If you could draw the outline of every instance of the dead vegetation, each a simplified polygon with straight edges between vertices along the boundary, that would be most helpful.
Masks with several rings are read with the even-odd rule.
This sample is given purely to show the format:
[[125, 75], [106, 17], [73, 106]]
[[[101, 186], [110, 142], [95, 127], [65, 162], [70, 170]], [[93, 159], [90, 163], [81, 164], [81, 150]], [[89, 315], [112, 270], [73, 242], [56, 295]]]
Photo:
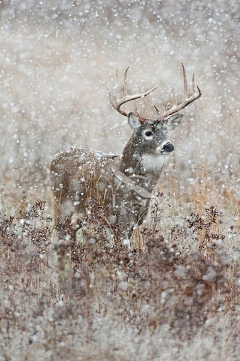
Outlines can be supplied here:
[[[29, 0], [20, 3], [13, 1], [0, 1], [1, 24], [0, 83], [1, 92], [0, 153], [0, 330], [0, 360], [23, 361], [47, 360], [186, 361], [238, 361], [240, 353], [239, 302], [240, 274], [239, 232], [240, 228], [239, 199], [239, 67], [239, 4], [235, 1], [220, 0], [216, 2], [156, 2], [152, 1], [128, 2], [121, 0], [101, 2], [77, 1], [48, 1], [48, 6]], [[143, 100], [138, 109], [145, 117], [149, 108], [154, 112], [154, 104], [166, 105], [173, 85], [179, 98], [182, 80], [178, 69], [183, 61], [189, 71], [196, 74], [203, 95], [195, 109], [184, 110], [184, 123], [173, 139], [175, 150], [161, 176], [160, 188], [161, 208], [153, 211], [149, 228], [142, 229], [130, 246], [119, 243], [120, 227], [111, 228], [112, 239], [105, 234], [107, 209], [94, 201], [90, 205], [95, 211], [86, 216], [86, 242], [72, 243], [68, 237], [61, 243], [54, 238], [49, 183], [49, 161], [54, 154], [69, 146], [84, 146], [118, 154], [129, 136], [129, 129], [114, 115], [108, 100], [106, 85], [115, 87], [115, 69], [121, 71], [130, 65], [132, 81], [129, 85], [131, 93], [142, 91], [156, 84], [160, 85], [147, 105]]]
[[[34, 360], [34, 353], [46, 360], [69, 359], [90, 360], [94, 359], [94, 344], [99, 346], [99, 355], [105, 360], [128, 360], [133, 348], [137, 352], [146, 337], [154, 349], [155, 358], [160, 359], [161, 349], [158, 337], [170, 337], [175, 348], [179, 348], [177, 354], [181, 354], [181, 342], [193, 344], [202, 332], [216, 326], [217, 319], [225, 319], [233, 325], [234, 331], [231, 336], [222, 334], [221, 337], [231, 337], [231, 342], [238, 343], [237, 322], [239, 291], [239, 262], [236, 253], [239, 249], [226, 248], [224, 244], [226, 236], [221, 233], [221, 214], [213, 207], [206, 209], [204, 217], [196, 213], [185, 219], [185, 227], [172, 227], [170, 239], [165, 239], [156, 232], [143, 229], [144, 248], [131, 249], [117, 242], [109, 243], [106, 239], [89, 236], [85, 244], [66, 241], [60, 243], [51, 239], [52, 220], [44, 215], [44, 202], [38, 202], [25, 213], [21, 212], [18, 217], [2, 218], [0, 223], [1, 227], [1, 323], [2, 336], [0, 343], [5, 359]], [[124, 353], [118, 345], [123, 343], [117, 340], [111, 345], [113, 334], [126, 333], [127, 343], [135, 335], [135, 344], [127, 345]], [[138, 354], [138, 360], [153, 360], [153, 354], [146, 358]], [[190, 241], [198, 245], [194, 252], [189, 245]], [[164, 350], [170, 346], [169, 342], [164, 342]], [[97, 228], [101, 217], [92, 226]], [[216, 341], [214, 353], [220, 342]], [[223, 353], [218, 353], [220, 360]], [[179, 359], [175, 354], [172, 359]], [[106, 332], [104, 340], [102, 332]]]

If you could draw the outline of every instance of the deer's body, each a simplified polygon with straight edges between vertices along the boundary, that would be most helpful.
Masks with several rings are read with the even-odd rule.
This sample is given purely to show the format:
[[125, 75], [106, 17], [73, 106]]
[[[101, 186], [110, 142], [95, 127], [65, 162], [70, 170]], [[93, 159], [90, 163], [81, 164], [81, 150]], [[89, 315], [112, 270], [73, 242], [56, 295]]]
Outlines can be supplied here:
[[[74, 232], [81, 227], [82, 223], [86, 220], [87, 212], [99, 212], [101, 208], [104, 208], [105, 225], [113, 228], [117, 225], [121, 227], [127, 237], [130, 230], [137, 222], [141, 223], [149, 199], [143, 196], [132, 189], [133, 184], [137, 185], [151, 193], [153, 185], [157, 182], [151, 178], [151, 182], [144, 177], [139, 178], [135, 176], [126, 177], [127, 182], [124, 181], [122, 172], [118, 173], [119, 167], [121, 163], [121, 156], [115, 156], [102, 154], [91, 150], [79, 148], [75, 148], [68, 152], [59, 153], [54, 159], [51, 166], [51, 170], [54, 179], [53, 188], [53, 192], [55, 200], [55, 225], [62, 238], [65, 234], [64, 226], [71, 225], [72, 231], [72, 237], [74, 237]], [[131, 185], [129, 180], [132, 180]]]
[[69, 231], [69, 226], [72, 230], [71, 234], [74, 238], [74, 231], [81, 227], [86, 218], [86, 212], [94, 211], [96, 207], [96, 202], [102, 206], [106, 205], [112, 205], [113, 201], [112, 197], [113, 193], [112, 189], [114, 178], [111, 168], [112, 164], [118, 164], [120, 160], [120, 156], [105, 155], [99, 152], [82, 148], [72, 148], [67, 151], [61, 152], [55, 156], [51, 164], [51, 172], [52, 186], [54, 198], [55, 226], [61, 238]]
[[[87, 211], [97, 212], [97, 205], [108, 208], [104, 215], [108, 218], [104, 221], [114, 227], [116, 223], [124, 232], [126, 237], [130, 237], [133, 227], [141, 224], [147, 211], [151, 193], [156, 185], [162, 169], [164, 161], [164, 153], [174, 150], [170, 142], [166, 141], [166, 136], [162, 131], [161, 127], [155, 129], [155, 135], [151, 129], [155, 126], [153, 121], [149, 124], [141, 125], [135, 131], [133, 135], [127, 144], [121, 156], [109, 155], [85, 148], [73, 148], [60, 153], [55, 156], [51, 164], [51, 172], [52, 186], [55, 202], [55, 225], [62, 237], [64, 236], [64, 229], [67, 224], [72, 225], [74, 238], [74, 231], [80, 227], [86, 216]], [[150, 137], [146, 138], [145, 132], [152, 132]], [[133, 119], [137, 122], [137, 118], [132, 114]], [[181, 118], [179, 114], [176, 119]]]
[[[113, 230], [120, 226], [123, 238], [130, 237], [134, 227], [141, 224], [148, 210], [148, 205], [164, 164], [164, 155], [168, 154], [173, 151], [174, 147], [167, 139], [167, 133], [180, 124], [182, 115], [178, 113], [179, 107], [173, 111], [169, 111], [159, 116], [157, 120], [145, 119], [134, 113], [126, 113], [120, 109], [121, 105], [128, 101], [147, 95], [156, 88], [150, 91], [136, 96], [124, 97], [118, 104], [113, 96], [111, 96], [111, 103], [120, 113], [128, 117], [128, 123], [134, 133], [125, 147], [121, 156], [108, 155], [85, 148], [74, 148], [57, 154], [51, 162], [51, 180], [54, 199], [55, 225], [59, 238], [63, 238], [70, 233], [71, 238], [75, 238], [76, 232], [92, 216], [101, 219], [99, 227], [104, 223]], [[191, 102], [201, 95], [200, 90], [197, 96], [189, 98]]]

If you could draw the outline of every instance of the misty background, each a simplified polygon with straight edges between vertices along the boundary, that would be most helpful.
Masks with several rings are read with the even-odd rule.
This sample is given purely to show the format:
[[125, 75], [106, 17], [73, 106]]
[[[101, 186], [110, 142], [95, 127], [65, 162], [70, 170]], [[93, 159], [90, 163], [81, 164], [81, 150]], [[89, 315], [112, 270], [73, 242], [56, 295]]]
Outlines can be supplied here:
[[237, 197], [239, 184], [239, 155], [240, 139], [239, 132], [240, 110], [239, 84], [240, 64], [240, 3], [235, 0], [201, 1], [140, 1], [130, 0], [66, 1], [2, 0], [0, 4], [0, 160], [1, 211], [13, 212], [23, 201], [27, 204], [39, 199], [50, 201], [49, 164], [54, 154], [72, 145], [91, 147], [105, 152], [120, 153], [131, 134], [126, 118], [117, 113], [110, 105], [107, 87], [117, 88], [116, 70], [121, 84], [124, 70], [129, 66], [128, 82], [130, 93], [147, 90], [157, 84], [158, 88], [149, 98], [126, 104], [125, 109], [133, 112], [137, 107], [142, 116], [155, 117], [154, 105], [161, 109], [168, 106], [173, 86], [180, 102], [183, 89], [181, 62], [185, 65], [189, 81], [195, 72], [196, 83], [202, 91], [202, 97], [183, 111], [184, 117], [182, 123], [171, 136], [176, 151], [170, 156], [161, 179], [162, 188], [166, 191], [173, 191], [173, 178], [176, 186], [176, 193], [186, 199], [190, 198], [195, 186], [202, 187], [212, 196], [207, 200], [212, 202], [225, 197]]

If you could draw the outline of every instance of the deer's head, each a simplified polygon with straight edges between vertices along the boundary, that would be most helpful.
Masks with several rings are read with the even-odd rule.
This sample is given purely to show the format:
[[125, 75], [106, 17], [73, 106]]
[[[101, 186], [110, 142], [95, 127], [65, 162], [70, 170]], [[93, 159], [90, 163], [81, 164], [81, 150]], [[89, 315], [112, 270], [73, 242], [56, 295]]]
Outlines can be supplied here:
[[[192, 81], [192, 95], [188, 95], [186, 74], [184, 66], [182, 64], [184, 83], [184, 99], [180, 104], [176, 104], [170, 109], [161, 113], [155, 105], [155, 107], [157, 114], [156, 119], [150, 119], [142, 117], [139, 113], [127, 112], [121, 108], [126, 103], [130, 101], [145, 97], [152, 93], [157, 87], [157, 86], [143, 93], [131, 95], [127, 94], [127, 77], [128, 67], [124, 73], [123, 96], [119, 99], [111, 92], [109, 92], [111, 104], [119, 113], [127, 117], [129, 125], [133, 131], [133, 135], [125, 149], [129, 146], [131, 147], [131, 154], [145, 164], [145, 168], [149, 168], [147, 163], [157, 163], [157, 156], [168, 154], [174, 150], [174, 146], [172, 144], [167, 138], [167, 133], [170, 131], [175, 129], [181, 122], [182, 117], [183, 115], [178, 112], [197, 99], [201, 96], [201, 91], [197, 85], [197, 93], [195, 94], [194, 74]], [[158, 170], [162, 167], [158, 161], [159, 165]]]
[[174, 105], [171, 109], [161, 113], [155, 105], [155, 107], [157, 114], [157, 119], [149, 119], [142, 117], [137, 113], [127, 112], [121, 109], [122, 105], [130, 101], [145, 97], [152, 93], [157, 87], [157, 86], [143, 93], [130, 95], [127, 94], [127, 73], [129, 68], [127, 68], [124, 74], [123, 93], [123, 97], [119, 99], [111, 92], [109, 91], [110, 101], [114, 109], [115, 109], [121, 114], [128, 117], [128, 122], [136, 137], [142, 145], [145, 144], [148, 149], [154, 149], [162, 154], [171, 152], [175, 149], [172, 144], [168, 142], [166, 136], [168, 132], [176, 128], [181, 123], [182, 115], [178, 112], [197, 99], [201, 96], [201, 91], [198, 86], [196, 87], [198, 92], [195, 95], [195, 90], [194, 73], [192, 80], [192, 94], [188, 97], [187, 80], [184, 65], [182, 64], [184, 83], [184, 93], [185, 99], [179, 104]]
[[168, 154], [174, 150], [174, 146], [172, 144], [167, 138], [167, 133], [172, 130], [176, 128], [181, 122], [182, 114], [176, 114], [165, 117], [162, 121], [149, 119], [143, 119], [137, 114], [130, 112], [128, 115], [128, 121], [129, 125], [134, 132], [133, 137], [138, 148], [142, 154], [161, 154], [163, 155]]

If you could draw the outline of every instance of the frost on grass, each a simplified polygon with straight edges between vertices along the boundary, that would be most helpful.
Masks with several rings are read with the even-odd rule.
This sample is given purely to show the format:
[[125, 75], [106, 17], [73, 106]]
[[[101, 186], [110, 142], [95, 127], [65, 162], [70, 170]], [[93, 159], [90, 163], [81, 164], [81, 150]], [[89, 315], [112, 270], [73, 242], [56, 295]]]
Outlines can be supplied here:
[[[108, 359], [125, 360], [239, 360], [239, 289], [240, 283], [239, 252], [239, 131], [240, 104], [239, 93], [239, 1], [221, 0], [214, 2], [169, 2], [110, 0], [63, 2], [23, 0], [25, 1], [0, 1], [1, 48], [0, 57], [1, 120], [0, 125], [0, 259], [1, 275], [0, 310], [1, 314], [0, 359], [23, 360], [47, 359], [66, 360]], [[129, 251], [122, 245], [107, 243], [89, 233], [88, 243], [77, 246], [69, 239], [64, 243], [51, 242], [52, 221], [48, 217], [51, 207], [49, 180], [49, 162], [53, 155], [73, 145], [92, 147], [101, 151], [119, 154], [130, 136], [126, 121], [114, 113], [109, 103], [106, 85], [116, 86], [116, 69], [123, 70], [130, 65], [131, 79], [129, 86], [132, 94], [159, 83], [157, 93], [137, 104], [138, 110], [143, 116], [150, 117], [155, 114], [153, 105], [168, 109], [172, 86], [176, 87], [177, 98], [181, 100], [182, 81], [179, 69], [182, 61], [190, 73], [194, 72], [203, 95], [197, 106], [184, 110], [184, 119], [174, 139], [175, 152], [161, 176], [160, 189], [169, 200], [163, 206], [157, 227], [143, 233], [144, 247], [140, 244]], [[89, 215], [93, 227], [103, 227], [99, 217]], [[42, 203], [34, 203], [40, 199], [47, 201], [44, 212]], [[128, 110], [135, 111], [136, 103]]]
[[[238, 319], [239, 277], [239, 266], [236, 261], [232, 268], [221, 262], [221, 257], [205, 252], [204, 237], [197, 253], [190, 250], [183, 251], [174, 242], [172, 234], [170, 243], [154, 231], [144, 229], [145, 246], [137, 249], [125, 247], [121, 242], [110, 243], [105, 240], [91, 237], [83, 244], [67, 241], [59, 243], [51, 241], [51, 220], [44, 214], [44, 202], [38, 202], [29, 210], [18, 217], [2, 218], [0, 223], [1, 239], [1, 301], [0, 311], [2, 315], [0, 346], [5, 358], [17, 359], [52, 358], [73, 360], [100, 357], [107, 360], [120, 358], [130, 360], [137, 356], [138, 360], [167, 359], [177, 360], [180, 354], [187, 360], [194, 356], [199, 361], [204, 353], [209, 360], [221, 357], [228, 349], [233, 360], [238, 351], [234, 345], [239, 345]], [[218, 249], [226, 254], [232, 250]], [[191, 350], [184, 348], [186, 344], [190, 345]], [[223, 320], [229, 325], [223, 328]], [[219, 342], [219, 331], [221, 335], [221, 344]], [[192, 224], [187, 228], [191, 232]], [[225, 349], [222, 345], [224, 339]]]

